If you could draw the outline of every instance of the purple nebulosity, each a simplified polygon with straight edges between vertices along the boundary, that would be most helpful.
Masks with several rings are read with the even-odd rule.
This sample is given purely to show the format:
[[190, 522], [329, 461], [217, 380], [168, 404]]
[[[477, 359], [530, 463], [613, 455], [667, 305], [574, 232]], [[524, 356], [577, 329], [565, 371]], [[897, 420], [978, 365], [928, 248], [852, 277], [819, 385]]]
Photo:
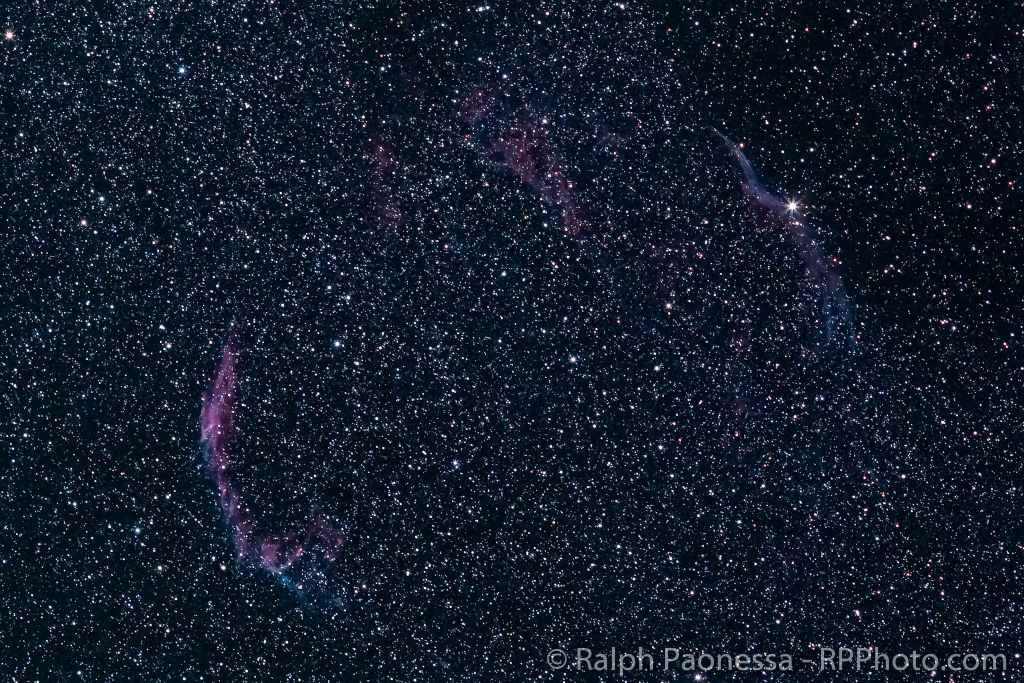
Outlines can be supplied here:
[[369, 171], [370, 183], [377, 223], [387, 231], [393, 233], [397, 232], [406, 221], [398, 196], [398, 175], [399, 167], [398, 158], [393, 144], [382, 135], [375, 135], [370, 139], [369, 154]]
[[525, 115], [492, 143], [492, 150], [500, 155], [508, 169], [534, 191], [544, 203], [556, 209], [560, 214], [562, 227], [568, 234], [578, 237], [587, 233], [588, 227], [566, 165], [550, 143], [548, 132], [544, 124]]
[[239, 366], [237, 334], [233, 333], [223, 345], [221, 361], [216, 374], [203, 396], [201, 416], [201, 441], [206, 451], [209, 471], [217, 487], [221, 507], [224, 512], [233, 531], [233, 540], [240, 556], [248, 555], [253, 535], [253, 527], [250, 513], [232, 479], [230, 467], [229, 452], [236, 435], [235, 418], [236, 392], [239, 376]]
[[759, 180], [755, 171], [740, 146], [715, 130], [716, 135], [723, 141], [738, 164], [743, 176], [742, 183], [744, 194], [754, 206], [784, 226], [788, 237], [799, 253], [808, 284], [818, 293], [821, 307], [819, 323], [822, 333], [822, 340], [829, 348], [844, 344], [845, 340], [841, 339], [840, 329], [848, 325], [849, 305], [845, 289], [838, 273], [809, 228], [796, 202], [784, 202], [766, 189]]
[[[209, 472], [216, 485], [221, 507], [232, 530], [232, 538], [238, 557], [255, 561], [264, 569], [287, 580], [287, 584], [303, 589], [303, 581], [317, 580], [323, 584], [334, 563], [338, 560], [343, 541], [342, 535], [314, 505], [301, 530], [297, 532], [270, 532], [259, 527], [241, 489], [234, 480], [230, 452], [237, 439], [237, 394], [240, 377], [241, 349], [238, 332], [232, 332], [223, 346], [221, 360], [216, 373], [203, 396], [200, 420], [201, 442], [206, 452]], [[282, 575], [290, 569], [296, 570], [300, 580], [293, 580]], [[312, 558], [316, 561], [300, 567], [300, 560]]]
[[558, 212], [563, 231], [574, 237], [581, 237], [590, 233], [590, 226], [568, 167], [555, 143], [551, 139], [551, 125], [546, 118], [537, 116], [528, 106], [523, 106], [506, 120], [498, 121], [497, 98], [484, 89], [478, 89], [457, 108], [456, 116], [463, 123], [477, 128], [489, 124], [497, 127], [498, 132], [483, 144], [480, 151], [492, 160], [498, 161], [537, 195], [543, 204]]
[[759, 206], [782, 217], [786, 216], [794, 211], [793, 207], [774, 196], [761, 184], [754, 170], [742, 150], [740, 146], [716, 131], [716, 135], [722, 140], [738, 163], [743, 174], [743, 186], [745, 195]]

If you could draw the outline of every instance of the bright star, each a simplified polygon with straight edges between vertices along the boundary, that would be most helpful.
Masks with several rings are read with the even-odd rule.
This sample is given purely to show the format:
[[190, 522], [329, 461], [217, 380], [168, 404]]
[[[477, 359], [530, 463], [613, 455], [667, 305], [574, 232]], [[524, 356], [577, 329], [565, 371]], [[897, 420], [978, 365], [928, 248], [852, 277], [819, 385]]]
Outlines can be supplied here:
[[789, 200], [786, 205], [787, 210], [791, 213], [795, 212], [799, 207], [799, 203], [795, 200]]

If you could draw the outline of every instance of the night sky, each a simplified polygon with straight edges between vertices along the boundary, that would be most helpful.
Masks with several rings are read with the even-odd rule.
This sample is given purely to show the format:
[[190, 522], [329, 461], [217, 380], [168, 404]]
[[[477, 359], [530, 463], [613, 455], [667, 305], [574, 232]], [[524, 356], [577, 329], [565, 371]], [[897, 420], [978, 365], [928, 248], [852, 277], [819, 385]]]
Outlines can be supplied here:
[[[821, 647], [873, 646], [893, 652], [1007, 652], [1010, 673], [936, 676], [941, 681], [1020, 680], [1024, 597], [1024, 356], [1021, 139], [1024, 8], [1018, 3], [786, 3], [487, 2], [450, 4], [259, 1], [57, 3], [14, 1], [0, 6], [0, 416], [0, 676], [9, 681], [468, 681], [624, 680], [612, 675], [549, 669], [549, 649], [665, 647], [714, 652], [814, 653]], [[787, 674], [704, 673], [703, 680], [890, 680], [884, 674]], [[625, 680], [692, 680], [693, 674], [655, 671]]]

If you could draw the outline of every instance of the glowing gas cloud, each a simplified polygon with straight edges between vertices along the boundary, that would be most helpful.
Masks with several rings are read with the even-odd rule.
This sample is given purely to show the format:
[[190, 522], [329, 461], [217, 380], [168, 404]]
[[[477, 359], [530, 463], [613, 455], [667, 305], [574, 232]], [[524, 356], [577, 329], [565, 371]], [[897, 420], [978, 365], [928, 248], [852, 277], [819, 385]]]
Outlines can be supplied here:
[[223, 345], [219, 366], [203, 397], [200, 419], [200, 437], [206, 455], [208, 470], [217, 488], [220, 506], [231, 529], [232, 540], [239, 560], [250, 560], [280, 579], [283, 584], [301, 591], [330, 587], [334, 567], [338, 560], [343, 543], [342, 535], [316, 507], [312, 508], [302, 528], [296, 531], [271, 531], [263, 528], [256, 522], [256, 515], [236, 481], [231, 455], [238, 439], [237, 418], [238, 395], [243, 351], [237, 329], [231, 333]]
[[819, 303], [819, 346], [834, 351], [843, 350], [848, 343], [844, 330], [849, 330], [851, 317], [849, 301], [842, 281], [820, 243], [814, 236], [800, 208], [800, 204], [794, 200], [783, 200], [768, 191], [760, 181], [756, 172], [739, 145], [717, 131], [713, 132], [723, 142], [738, 165], [742, 174], [741, 184], [745, 196], [762, 214], [766, 214], [771, 220], [783, 226], [790, 241], [797, 249], [805, 274], [806, 283], [817, 295]]

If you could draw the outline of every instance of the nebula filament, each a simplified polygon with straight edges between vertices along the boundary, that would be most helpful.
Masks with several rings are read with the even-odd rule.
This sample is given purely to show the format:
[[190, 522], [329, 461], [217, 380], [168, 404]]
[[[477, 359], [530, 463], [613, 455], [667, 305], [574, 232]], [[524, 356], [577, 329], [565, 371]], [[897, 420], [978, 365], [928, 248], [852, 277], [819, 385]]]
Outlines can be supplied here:
[[233, 331], [223, 345], [220, 364], [203, 397], [200, 421], [202, 444], [206, 454], [209, 472], [217, 487], [220, 505], [231, 528], [232, 538], [239, 559], [252, 560], [264, 570], [278, 577], [282, 584], [304, 593], [317, 589], [320, 596], [335, 600], [327, 594], [343, 544], [343, 536], [315, 505], [311, 508], [303, 526], [297, 531], [269, 531], [261, 527], [235, 478], [232, 467], [231, 453], [238, 439], [237, 418], [236, 412], [242, 350], [237, 331]]
[[804, 269], [806, 284], [818, 296], [819, 308], [816, 322], [819, 330], [817, 342], [819, 349], [834, 353], [848, 352], [849, 333], [843, 334], [851, 328], [850, 304], [842, 280], [808, 225], [796, 201], [784, 201], [766, 189], [740, 146], [719, 132], [714, 132], [726, 146], [742, 171], [742, 186], [744, 194], [755, 208], [773, 222], [782, 225], [790, 242], [796, 247]]

